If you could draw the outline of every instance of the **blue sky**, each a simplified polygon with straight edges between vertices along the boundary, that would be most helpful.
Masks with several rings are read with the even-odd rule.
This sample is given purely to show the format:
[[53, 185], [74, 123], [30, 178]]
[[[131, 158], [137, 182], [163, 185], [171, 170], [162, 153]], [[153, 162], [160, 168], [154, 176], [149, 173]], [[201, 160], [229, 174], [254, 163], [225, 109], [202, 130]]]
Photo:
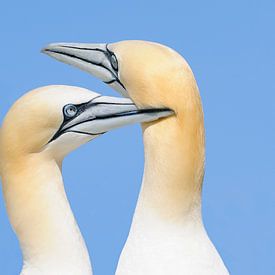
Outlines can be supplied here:
[[[110, 95], [117, 95], [98, 80], [76, 69], [57, 62], [39, 53], [41, 48], [51, 42], [112, 42], [128, 39], [139, 39], [155, 41], [168, 45], [181, 53], [189, 62], [197, 79], [204, 105], [207, 147], [206, 173], [203, 190], [203, 213], [205, 224], [210, 236], [232, 274], [275, 274], [275, 221], [274, 217], [275, 199], [275, 171], [274, 167], [275, 143], [275, 36], [274, 1], [174, 1], [83, 1], [49, 1], [6, 1], [1, 4], [0, 15], [0, 47], [1, 51], [0, 82], [0, 116], [1, 120], [14, 101], [25, 92], [36, 87], [52, 84], [64, 84], [81, 86]], [[82, 147], [67, 157], [64, 163], [64, 174], [66, 190], [76, 217], [89, 248], [94, 267], [94, 273], [100, 275], [113, 274], [121, 250], [127, 236], [142, 176], [143, 166], [143, 150], [140, 126], [136, 125], [127, 128], [119, 129], [105, 135]], [[0, 199], [0, 274], [19, 274], [22, 259], [16, 238], [9, 224], [1, 194]]]

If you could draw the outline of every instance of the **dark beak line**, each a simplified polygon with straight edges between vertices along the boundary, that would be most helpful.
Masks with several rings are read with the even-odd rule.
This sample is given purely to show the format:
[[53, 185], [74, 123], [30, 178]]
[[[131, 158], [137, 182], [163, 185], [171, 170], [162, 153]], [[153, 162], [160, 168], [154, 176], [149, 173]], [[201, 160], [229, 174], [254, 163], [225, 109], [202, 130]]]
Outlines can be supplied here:
[[95, 133], [91, 133], [79, 131], [73, 130], [67, 132], [70, 132], [80, 134], [88, 135], [93, 136], [101, 135], [106, 133], [107, 132]]
[[[111, 84], [115, 82], [117, 82], [126, 90], [125, 86], [124, 86], [118, 78], [111, 70], [100, 63], [96, 63], [91, 61], [77, 56], [72, 54], [65, 53], [61, 51], [55, 50], [51, 50], [46, 48], [45, 50], [44, 48], [44, 52], [50, 52], [66, 56], [83, 61], [84, 62], [97, 66], [101, 67], [105, 69], [110, 72], [114, 79], [113, 79], [109, 81], [102, 81], [107, 84]], [[70, 46], [59, 46], [62, 48], [67, 48], [83, 50], [96, 51], [98, 51], [104, 53], [106, 56], [106, 52], [104, 50], [96, 48], [95, 49], [85, 48], [76, 47]]]
[[137, 110], [125, 112], [117, 113], [110, 115], [105, 115], [94, 117], [90, 119], [85, 120], [72, 125], [66, 128], [65, 128], [60, 132], [61, 134], [76, 126], [84, 123], [89, 122], [96, 120], [102, 120], [112, 118], [127, 116], [138, 115], [136, 114], [152, 113], [164, 111], [170, 111], [170, 109], [140, 109], [142, 110]]
[[98, 51], [103, 53], [105, 54], [107, 53], [103, 50], [98, 48], [95, 48], [91, 49], [93, 48], [89, 48], [83, 47], [84, 48], [80, 47], [72, 46], [61, 45], [60, 47], [62, 48], [77, 49], [81, 50], [94, 51]]
[[85, 120], [72, 125], [69, 127], [62, 129], [56, 133], [48, 143], [52, 142], [53, 141], [63, 134], [67, 132], [74, 132], [82, 134], [96, 135], [103, 134], [106, 132], [100, 133], [88, 133], [79, 131], [69, 130], [72, 128], [76, 126], [84, 123], [89, 122], [96, 120], [101, 120], [120, 117], [127, 116], [129, 116], [147, 113], [153, 113], [167, 111], [171, 111], [170, 109], [166, 108], [160, 109], [162, 108], [158, 108], [156, 109], [143, 109], [125, 112], [117, 113], [110, 115], [105, 115], [94, 117], [90, 119]]
[[[107, 70], [116, 78], [116, 77], [112, 71], [111, 71], [100, 63], [96, 63], [83, 58], [79, 57], [75, 55], [62, 52], [63, 51], [53, 50], [46, 49], [43, 51], [48, 52], [50, 52], [66, 56], [76, 59], [80, 60], [93, 65], [102, 67], [103, 68]], [[91, 48], [90, 50], [92, 50]]]

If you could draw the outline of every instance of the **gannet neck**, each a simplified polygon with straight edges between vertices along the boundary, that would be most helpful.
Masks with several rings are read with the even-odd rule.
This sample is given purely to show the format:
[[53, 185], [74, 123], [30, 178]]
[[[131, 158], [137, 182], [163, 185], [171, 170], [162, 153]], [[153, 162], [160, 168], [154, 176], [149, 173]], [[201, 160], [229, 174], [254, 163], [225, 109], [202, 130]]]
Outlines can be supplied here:
[[178, 117], [175, 116], [155, 124], [143, 126], [143, 133], [145, 152], [145, 166], [142, 189], [140, 195], [140, 199], [146, 207], [147, 211], [151, 208], [155, 215], [162, 219], [174, 221], [184, 220], [186, 216], [190, 214], [190, 211], [200, 207], [201, 187], [204, 171], [204, 132], [202, 112], [197, 110], [195, 107], [190, 110], [186, 111], [182, 117], [178, 113]]
[[24, 263], [22, 274], [32, 275], [33, 274], [78, 274], [91, 275], [92, 273], [88, 252], [78, 227], [75, 220], [65, 193], [60, 167], [55, 161], [47, 156], [40, 153], [41, 154], [30, 154], [12, 161], [6, 161], [2, 172], [3, 186], [3, 190], [10, 221], [18, 237], [23, 254]]
[[118, 264], [116, 275], [143, 275], [156, 274], [160, 275], [171, 274], [175, 275], [188, 274], [209, 274], [222, 275], [228, 273], [218, 253], [208, 237], [201, 218], [201, 189], [204, 172], [204, 161], [205, 155], [204, 136], [203, 115], [200, 100], [194, 100], [192, 104], [182, 112], [178, 112], [176, 116], [165, 119], [159, 122], [143, 125], [143, 134], [145, 153], [145, 166], [142, 186], [129, 235]]

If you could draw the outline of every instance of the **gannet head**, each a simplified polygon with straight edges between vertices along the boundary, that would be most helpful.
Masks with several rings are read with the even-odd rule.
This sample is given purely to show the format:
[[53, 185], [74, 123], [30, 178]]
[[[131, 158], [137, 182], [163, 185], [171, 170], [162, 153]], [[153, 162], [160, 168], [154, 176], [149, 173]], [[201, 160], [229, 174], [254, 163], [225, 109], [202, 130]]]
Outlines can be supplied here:
[[192, 105], [192, 100], [199, 100], [197, 86], [192, 71], [183, 57], [173, 50], [163, 45], [151, 42], [143, 41], [123, 41], [112, 44], [91, 44], [59, 43], [51, 44], [42, 50], [43, 52], [61, 61], [75, 66], [99, 78], [116, 90], [125, 96], [129, 96], [139, 107], [149, 106], [166, 107], [172, 109], [178, 114]]
[[[174, 111], [174, 115], [156, 122], [145, 123], [142, 125], [145, 150], [145, 165], [144, 180], [148, 181], [153, 184], [152, 176], [157, 175], [158, 189], [162, 186], [164, 191], [157, 192], [155, 199], [165, 206], [164, 213], [170, 213], [167, 206], [180, 206], [184, 200], [187, 210], [191, 201], [199, 202], [200, 198], [198, 191], [200, 191], [204, 173], [204, 163], [205, 155], [203, 115], [201, 101], [197, 85], [191, 69], [183, 57], [168, 47], [155, 43], [143, 41], [123, 41], [112, 44], [73, 44], [63, 43], [51, 44], [42, 50], [43, 52], [63, 62], [77, 67], [99, 78], [124, 95], [129, 96], [139, 108], [168, 108]], [[166, 194], [160, 200], [160, 193]], [[165, 181], [173, 184], [166, 185]]]
[[83, 144], [108, 131], [128, 124], [145, 121], [150, 121], [167, 115], [167, 109], [138, 109], [130, 99], [103, 96], [83, 88], [67, 86], [48, 86], [31, 91], [19, 99], [12, 107], [5, 117], [1, 131], [1, 149], [4, 156], [10, 155], [13, 159], [23, 155], [43, 152], [47, 152], [53, 157], [58, 159], [62, 158], [71, 151]]

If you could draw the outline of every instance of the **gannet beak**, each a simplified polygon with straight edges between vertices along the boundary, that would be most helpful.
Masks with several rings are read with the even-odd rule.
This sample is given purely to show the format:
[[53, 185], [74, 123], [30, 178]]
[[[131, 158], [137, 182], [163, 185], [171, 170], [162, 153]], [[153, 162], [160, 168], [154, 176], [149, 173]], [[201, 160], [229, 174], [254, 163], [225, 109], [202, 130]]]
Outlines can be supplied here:
[[[55, 140], [65, 133], [74, 133], [95, 136], [102, 134], [110, 130], [131, 124], [153, 121], [163, 117], [166, 117], [173, 113], [171, 110], [163, 108], [164, 109], [138, 109], [130, 99], [102, 96], [98, 96], [86, 103], [78, 105], [69, 104], [63, 107], [63, 112], [64, 120], [58, 131], [54, 135], [49, 142], [49, 143]], [[69, 113], [69, 117], [65, 114]]]
[[123, 95], [123, 96], [128, 97], [126, 89], [119, 79], [118, 70], [118, 65], [116, 57], [112, 51], [108, 48], [108, 44], [90, 44], [68, 43], [55, 43], [49, 45], [42, 49], [42, 52], [60, 61], [74, 66], [93, 75], [101, 80]]

